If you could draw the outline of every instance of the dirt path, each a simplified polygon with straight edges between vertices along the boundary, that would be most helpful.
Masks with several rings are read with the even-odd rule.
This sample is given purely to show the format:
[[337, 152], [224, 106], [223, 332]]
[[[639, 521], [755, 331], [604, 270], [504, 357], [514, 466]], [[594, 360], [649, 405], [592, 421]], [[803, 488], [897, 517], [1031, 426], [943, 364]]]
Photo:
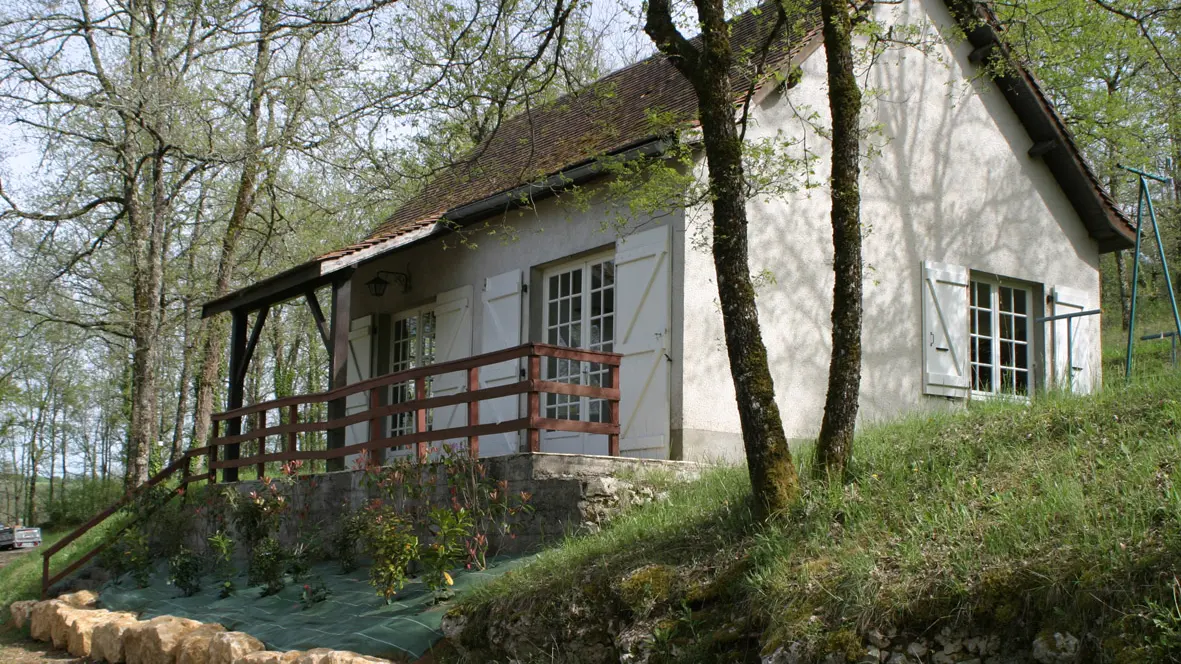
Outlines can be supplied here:
[[[0, 569], [16, 560], [20, 556], [30, 552], [29, 550], [10, 550], [6, 551], [0, 551]], [[30, 551], [38, 551], [34, 549]]]

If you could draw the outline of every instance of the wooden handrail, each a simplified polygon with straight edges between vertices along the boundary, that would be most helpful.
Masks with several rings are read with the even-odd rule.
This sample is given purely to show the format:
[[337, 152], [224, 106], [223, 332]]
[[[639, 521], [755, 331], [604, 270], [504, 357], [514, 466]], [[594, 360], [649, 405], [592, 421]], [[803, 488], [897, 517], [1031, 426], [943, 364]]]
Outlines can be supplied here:
[[[377, 377], [321, 393], [286, 397], [213, 415], [213, 440], [206, 446], [188, 450], [177, 460], [42, 552], [42, 598], [51, 586], [96, 556], [135, 521], [130, 522], [54, 576], [50, 575], [51, 557], [118, 512], [149, 489], [182, 473], [161, 506], [194, 481], [217, 482], [217, 470], [256, 465], [261, 478], [268, 463], [301, 460], [335, 459], [365, 452], [414, 446], [419, 462], [427, 459], [427, 443], [443, 440], [466, 439], [470, 455], [478, 456], [480, 436], [525, 430], [527, 451], [539, 452], [541, 429], [607, 435], [609, 455], [619, 455], [620, 354], [566, 348], [545, 344], [529, 344]], [[540, 394], [546, 393], [601, 399], [609, 405], [607, 423], [543, 418]], [[541, 358], [553, 358], [596, 363], [609, 368], [608, 386], [581, 385], [541, 379]], [[323, 450], [299, 450], [298, 434], [333, 430], [368, 422], [369, 441]], [[367, 411], [324, 421], [299, 421], [299, 405], [331, 402], [368, 391]], [[479, 402], [525, 394], [527, 409], [526, 416], [503, 422], [479, 424]], [[480, 368], [526, 357], [527, 375], [512, 384], [479, 388]], [[428, 397], [424, 378], [455, 372], [465, 372], [466, 392]], [[467, 404], [466, 425], [427, 430], [427, 414], [430, 409]], [[383, 417], [414, 412], [415, 429], [413, 433], [381, 437]], [[415, 381], [415, 399], [401, 403], [381, 405], [378, 388]], [[258, 453], [251, 456], [219, 460], [218, 449], [258, 440]], [[218, 435], [229, 430], [219, 424], [256, 414], [258, 426], [252, 431], [230, 435]], [[266, 412], [287, 410], [287, 422], [266, 427]], [[271, 436], [281, 436], [281, 451], [267, 452], [266, 439]], [[193, 475], [192, 460], [205, 457], [207, 472]]]

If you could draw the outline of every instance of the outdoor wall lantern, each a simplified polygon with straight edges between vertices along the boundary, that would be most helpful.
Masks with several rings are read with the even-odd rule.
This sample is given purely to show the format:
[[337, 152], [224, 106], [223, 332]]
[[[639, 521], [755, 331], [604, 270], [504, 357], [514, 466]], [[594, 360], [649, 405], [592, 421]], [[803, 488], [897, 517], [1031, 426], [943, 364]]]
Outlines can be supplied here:
[[365, 285], [371, 295], [375, 297], [381, 297], [385, 292], [391, 282], [383, 278], [382, 275], [391, 275], [393, 283], [397, 283], [402, 285], [402, 292], [409, 292], [411, 285], [411, 280], [408, 272], [403, 272], [385, 271], [383, 270], [378, 272], [374, 278], [366, 282]]

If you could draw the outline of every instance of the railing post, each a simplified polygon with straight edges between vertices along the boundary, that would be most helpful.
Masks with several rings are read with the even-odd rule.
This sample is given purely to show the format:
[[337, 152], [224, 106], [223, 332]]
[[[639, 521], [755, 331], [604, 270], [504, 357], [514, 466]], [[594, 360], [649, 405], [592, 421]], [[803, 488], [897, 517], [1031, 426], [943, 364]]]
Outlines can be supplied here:
[[[537, 423], [540, 418], [540, 393], [532, 390], [528, 392], [527, 407], [528, 427], [527, 431], [528, 449], [529, 453], [540, 453], [540, 430]], [[541, 358], [532, 353], [528, 358], [528, 380], [533, 381], [539, 381], [541, 376], [540, 365]]]
[[[414, 412], [416, 421], [415, 432], [420, 433], [425, 432], [427, 428], [427, 414], [426, 409], [416, 407]], [[415, 380], [415, 400], [420, 401], [426, 398], [426, 378], [419, 378]], [[416, 444], [416, 454], [420, 463], [425, 461], [427, 457], [427, 442], [421, 441]]]
[[[479, 411], [479, 400], [474, 399], [467, 402], [467, 426], [474, 427], [478, 425], [480, 420]], [[467, 370], [467, 389], [470, 394], [479, 390], [479, 367], [474, 367]], [[479, 437], [475, 435], [470, 435], [467, 439], [467, 443], [470, 457], [474, 459], [479, 459]]]
[[42, 570], [41, 599], [43, 600], [47, 599], [49, 587], [50, 571], [50, 556], [43, 554]]
[[[609, 401], [610, 423], [616, 427], [616, 433], [608, 434], [608, 456], [619, 456], [620, 452], [619, 447], [620, 403], [618, 399], [613, 399]], [[620, 389], [620, 366], [616, 364], [610, 367], [610, 387], [616, 390]]]
[[[287, 452], [292, 453], [297, 452], [297, 433], [294, 431], [289, 431], [287, 435]], [[288, 425], [294, 425], [298, 423], [298, 404], [293, 404], [288, 407]]]
[[[255, 419], [255, 431], [259, 431], [266, 428], [266, 416], [267, 410], [256, 413]], [[266, 436], [262, 434], [257, 440], [257, 454], [260, 459], [265, 455]], [[257, 479], [261, 480], [265, 477], [266, 467], [265, 461], [259, 461], [256, 465], [257, 475]]]
[[[381, 439], [381, 419], [371, 413], [380, 407], [381, 395], [381, 389], [372, 387], [369, 391], [369, 405], [371, 416], [369, 423], [369, 430], [368, 441], [372, 442]], [[370, 453], [373, 457], [379, 457], [376, 450], [371, 448]]]
[[217, 472], [214, 466], [218, 457], [218, 451], [217, 440], [220, 435], [222, 421], [212, 421], [212, 430], [213, 436], [209, 444], [209, 448], [207, 454], [207, 465], [208, 481], [211, 485], [217, 482]]
[[187, 502], [189, 493], [187, 489], [187, 485], [191, 475], [191, 467], [192, 457], [186, 453], [183, 457], [181, 487], [185, 489], [182, 500], [183, 502]]

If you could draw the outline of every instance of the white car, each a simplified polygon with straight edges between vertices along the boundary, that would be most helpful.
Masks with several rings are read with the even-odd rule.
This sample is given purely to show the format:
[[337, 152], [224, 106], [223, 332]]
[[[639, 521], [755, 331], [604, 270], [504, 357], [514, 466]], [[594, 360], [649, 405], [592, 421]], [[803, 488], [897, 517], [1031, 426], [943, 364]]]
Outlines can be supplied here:
[[39, 546], [42, 542], [41, 528], [10, 527], [0, 525], [0, 550], [31, 548]]

